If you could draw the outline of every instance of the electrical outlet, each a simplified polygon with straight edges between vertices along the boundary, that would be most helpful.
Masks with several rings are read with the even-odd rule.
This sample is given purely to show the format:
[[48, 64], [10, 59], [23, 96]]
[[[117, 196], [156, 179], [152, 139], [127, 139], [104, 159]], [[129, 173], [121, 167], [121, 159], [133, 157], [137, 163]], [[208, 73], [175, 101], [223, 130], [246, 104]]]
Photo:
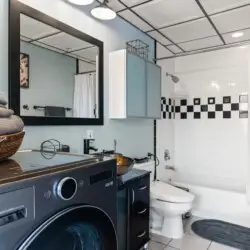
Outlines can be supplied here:
[[94, 139], [94, 131], [92, 130], [87, 130], [86, 134], [87, 132], [87, 139]]

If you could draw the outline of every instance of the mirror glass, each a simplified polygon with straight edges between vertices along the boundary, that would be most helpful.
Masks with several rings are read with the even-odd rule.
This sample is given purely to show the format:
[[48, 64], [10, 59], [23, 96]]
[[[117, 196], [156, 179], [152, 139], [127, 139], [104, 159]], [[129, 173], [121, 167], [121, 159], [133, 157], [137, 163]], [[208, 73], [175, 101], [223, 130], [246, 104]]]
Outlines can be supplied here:
[[20, 112], [22, 116], [68, 117], [79, 118], [98, 118], [98, 51], [98, 47], [55, 28], [25, 15], [21, 14], [20, 21], [20, 103]]

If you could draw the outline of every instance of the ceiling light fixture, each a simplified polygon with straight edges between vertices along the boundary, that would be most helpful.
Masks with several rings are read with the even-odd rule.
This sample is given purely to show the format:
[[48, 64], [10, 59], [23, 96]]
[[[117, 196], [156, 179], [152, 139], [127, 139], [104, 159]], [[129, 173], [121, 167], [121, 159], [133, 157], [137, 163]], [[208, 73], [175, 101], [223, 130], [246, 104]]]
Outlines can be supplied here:
[[67, 1], [76, 5], [89, 5], [93, 3], [95, 1], [93, 0], [69, 0]]
[[245, 34], [242, 32], [236, 32], [232, 34], [233, 39], [234, 38], [238, 38], [243, 36]]
[[110, 20], [115, 18], [116, 16], [116, 12], [115, 12], [106, 5], [107, 0], [104, 0], [102, 4], [101, 5], [96, 7], [91, 10], [91, 13], [95, 18], [103, 20]]

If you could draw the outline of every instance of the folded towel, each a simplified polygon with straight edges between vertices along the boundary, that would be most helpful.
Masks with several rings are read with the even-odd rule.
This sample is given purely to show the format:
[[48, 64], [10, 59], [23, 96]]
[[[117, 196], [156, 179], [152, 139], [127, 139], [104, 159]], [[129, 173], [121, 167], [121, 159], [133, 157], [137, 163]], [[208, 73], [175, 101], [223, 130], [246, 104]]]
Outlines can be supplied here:
[[46, 106], [45, 109], [45, 116], [54, 117], [65, 117], [66, 115], [65, 108], [63, 107], [50, 106]]
[[7, 105], [7, 102], [4, 98], [0, 97], [0, 104], [5, 105]]
[[16, 133], [23, 131], [24, 125], [24, 124], [21, 118], [17, 116], [13, 115], [11, 117], [5, 118], [0, 118], [0, 135], [2, 135]]
[[5, 117], [9, 117], [13, 115], [14, 113], [14, 111], [6, 108], [1, 108], [0, 106], [0, 118]]

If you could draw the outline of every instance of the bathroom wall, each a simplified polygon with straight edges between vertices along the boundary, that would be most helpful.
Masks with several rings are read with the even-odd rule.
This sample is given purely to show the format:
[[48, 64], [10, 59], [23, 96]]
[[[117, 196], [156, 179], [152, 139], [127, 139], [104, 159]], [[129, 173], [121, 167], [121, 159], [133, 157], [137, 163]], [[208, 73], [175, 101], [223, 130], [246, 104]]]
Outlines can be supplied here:
[[[105, 126], [49, 126], [43, 127], [39, 126], [33, 127], [25, 127], [26, 135], [22, 147], [25, 148], [38, 148], [41, 142], [50, 138], [55, 138], [66, 144], [70, 145], [72, 152], [82, 153], [83, 149], [83, 139], [86, 135], [86, 130], [92, 129], [96, 138], [96, 146], [100, 149], [106, 148], [113, 149], [113, 140], [117, 139], [117, 150], [131, 156], [144, 156], [148, 152], [153, 152], [153, 120], [132, 119], [123, 121], [108, 120], [108, 115], [108, 53], [115, 50], [125, 48], [125, 42], [135, 39], [140, 39], [150, 45], [150, 53], [149, 58], [153, 58], [154, 52], [154, 40], [153, 40], [123, 20], [118, 18], [111, 21], [99, 21], [89, 16], [89, 14], [81, 11], [71, 6], [64, 1], [60, 0], [22, 0], [22, 2], [75, 28], [95, 37], [104, 42], [104, 102], [105, 122]], [[4, 55], [3, 61], [5, 64], [8, 58], [7, 53], [7, 46], [1, 45], [1, 58]], [[6, 90], [7, 86], [7, 67], [3, 71], [0, 66], [0, 75], [5, 81], [4, 89]], [[8, 21], [6, 18], [0, 23], [1, 27], [0, 30], [6, 29]], [[2, 20], [3, 15], [7, 16], [7, 4], [0, 14]], [[7, 34], [3, 38], [8, 39]]]
[[[174, 146], [175, 145], [174, 138], [174, 115], [171, 111], [171, 107], [173, 104], [172, 99], [172, 94], [174, 91], [174, 84], [171, 79], [171, 78], [166, 76], [166, 72], [171, 73], [169, 74], [174, 74], [174, 58], [169, 60], [163, 60], [158, 62], [157, 64], [162, 67], [162, 97], [166, 98], [166, 100], [162, 100], [162, 109], [166, 115], [166, 119], [163, 119], [163, 112], [162, 113], [162, 119], [157, 121], [157, 157], [159, 158], [160, 164], [157, 169], [157, 174], [159, 179], [165, 180], [169, 177], [168, 173], [165, 169], [165, 165], [174, 165], [174, 151], [175, 153]], [[165, 150], [169, 150], [171, 159], [166, 162], [164, 158], [164, 154]], [[165, 107], [168, 107], [168, 111], [165, 112]], [[164, 101], [165, 103], [167, 105], [164, 105]]]
[[1, 64], [0, 71], [0, 97], [2, 97], [7, 98], [8, 96], [8, 49], [8, 28], [7, 24], [8, 16], [8, 5], [9, 1], [5, 0], [1, 0], [3, 1], [0, 1], [0, 38], [1, 36], [0, 43], [0, 53], [1, 51], [0, 58], [0, 66]]
[[[185, 86], [189, 97], [185, 100], [175, 102], [174, 136], [174, 161], [177, 171], [199, 179], [205, 179], [212, 178], [217, 179], [220, 184], [233, 182], [237, 186], [244, 189], [246, 188], [248, 169], [248, 111], [248, 106], [245, 95], [248, 95], [249, 82], [249, 48], [241, 48], [239, 47], [176, 58], [174, 61], [174, 72], [180, 78], [180, 82]], [[169, 127], [167, 125], [158, 128], [158, 141], [166, 141], [165, 136], [167, 135]], [[169, 63], [169, 60], [158, 61], [161, 65]], [[171, 144], [171, 139], [167, 141]]]
[[[30, 109], [28, 110], [22, 109], [21, 114], [25, 115], [44, 116], [44, 110], [35, 110], [31, 107], [35, 105], [46, 106], [56, 106], [73, 108], [74, 77], [76, 70], [76, 59], [31, 44], [26, 42], [21, 42], [21, 52], [29, 55], [30, 64], [29, 65], [29, 88], [21, 88], [21, 107], [25, 104], [29, 105]], [[72, 111], [67, 111], [66, 116], [72, 116]]]

